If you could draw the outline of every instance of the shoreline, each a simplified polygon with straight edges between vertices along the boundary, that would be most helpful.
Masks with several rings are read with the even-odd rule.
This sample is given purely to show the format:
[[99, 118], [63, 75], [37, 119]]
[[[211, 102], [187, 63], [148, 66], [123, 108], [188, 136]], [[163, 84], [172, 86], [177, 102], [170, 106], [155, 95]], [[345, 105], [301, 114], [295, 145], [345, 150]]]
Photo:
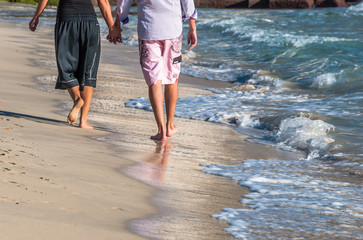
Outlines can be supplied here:
[[[246, 188], [230, 184], [231, 180], [203, 173], [199, 164], [235, 164], [249, 158], [287, 158], [297, 155], [263, 145], [244, 141], [247, 137], [234, 130], [231, 126], [195, 120], [176, 118], [176, 122], [179, 126], [180, 132], [170, 140], [170, 146], [161, 146], [147, 138], [156, 130], [152, 112], [131, 108], [124, 108], [123, 103], [134, 97], [146, 97], [147, 89], [138, 65], [137, 48], [123, 45], [115, 47], [102, 41], [102, 51], [98, 85], [95, 91], [93, 106], [90, 113], [90, 123], [97, 123], [95, 132], [69, 127], [65, 121], [67, 110], [58, 107], [71, 101], [66, 94], [54, 94], [52, 78], [41, 84], [32, 78], [32, 83], [25, 82], [26, 87], [17, 88], [16, 84], [25, 85], [19, 80], [13, 87], [20, 91], [36, 92], [45, 99], [53, 101], [51, 105], [37, 106], [33, 104], [31, 109], [20, 107], [21, 101], [12, 99], [8, 94], [4, 95], [1, 89], [0, 107], [6, 106], [9, 110], [1, 115], [13, 121], [16, 119], [23, 122], [29, 121], [26, 116], [33, 112], [42, 113], [46, 108], [47, 118], [56, 120], [35, 119], [43, 123], [36, 127], [28, 123], [27, 127], [18, 129], [20, 135], [25, 133], [24, 129], [31, 133], [44, 125], [44, 121], [51, 123], [50, 129], [45, 129], [39, 141], [47, 143], [45, 136], [54, 129], [61, 128], [66, 134], [56, 133], [59, 138], [67, 138], [67, 134], [75, 134], [77, 139], [91, 138], [96, 140], [107, 152], [98, 153], [99, 148], [85, 148], [95, 151], [93, 156], [86, 156], [104, 160], [109, 159], [108, 165], [112, 165], [112, 174], [109, 170], [105, 171], [115, 177], [114, 173], [128, 183], [121, 186], [119, 190], [136, 192], [129, 196], [128, 208], [116, 207], [116, 210], [130, 213], [126, 220], [119, 215], [113, 217], [113, 225], [121, 221], [126, 228], [121, 230], [121, 234], [129, 234], [132, 240], [141, 238], [126, 230], [131, 229], [148, 238], [168, 239], [172, 236], [178, 239], [207, 239], [211, 236], [218, 236], [218, 239], [232, 239], [223, 229], [227, 224], [209, 216], [211, 214], [220, 212], [223, 207], [241, 207], [240, 198], [249, 192]], [[180, 81], [180, 97], [211, 94], [202, 87], [226, 87], [229, 83], [195, 78], [182, 75]], [[30, 55], [31, 50], [26, 50], [28, 58], [34, 58], [45, 65], [37, 72], [34, 63], [25, 63], [34, 75], [55, 75], [55, 66], [48, 62], [41, 62], [53, 51], [52, 38], [40, 40], [47, 46], [41, 53], [45, 56]], [[44, 35], [51, 36], [49, 32], [30, 33], [16, 28], [5, 35], [17, 36], [14, 31], [29, 41], [23, 39], [14, 44], [13, 49], [21, 45], [19, 52], [22, 54], [24, 48]], [[114, 107], [116, 112], [112, 115], [99, 109], [113, 110], [112, 105], [105, 101], [114, 98], [121, 103]], [[9, 116], [10, 108], [14, 109], [14, 101], [22, 115]], [[120, 52], [120, 59], [107, 59], [108, 55], [112, 56], [116, 50]], [[1, 23], [3, 32], [13, 24]], [[117, 87], [108, 79], [117, 78]], [[127, 203], [127, 199], [118, 196], [122, 204]], [[86, 166], [88, 162], [79, 163], [79, 169]], [[20, 73], [13, 73], [12, 77], [18, 79]], [[87, 238], [80, 232], [77, 239]], [[12, 105], [4, 105], [6, 97]], [[99, 229], [95, 234], [100, 234], [105, 229]], [[74, 197], [75, 202], [85, 199]], [[116, 183], [108, 182], [115, 189]], [[95, 159], [96, 167], [102, 167]], [[142, 219], [129, 223], [130, 219]], [[60, 159], [49, 153], [54, 160]], [[117, 132], [112, 132], [113, 127], [117, 127]], [[99, 200], [99, 204], [103, 204], [105, 199]], [[135, 202], [138, 195], [142, 199]], [[81, 142], [87, 145], [88, 139]], [[126, 174], [134, 179], [125, 178]], [[144, 213], [138, 212], [141, 207]], [[70, 145], [63, 141], [64, 146]], [[20, 217], [23, 222], [28, 220]], [[42, 183], [33, 183], [37, 186]], [[108, 134], [100, 129], [108, 131]], [[14, 226], [10, 222], [8, 226]]]

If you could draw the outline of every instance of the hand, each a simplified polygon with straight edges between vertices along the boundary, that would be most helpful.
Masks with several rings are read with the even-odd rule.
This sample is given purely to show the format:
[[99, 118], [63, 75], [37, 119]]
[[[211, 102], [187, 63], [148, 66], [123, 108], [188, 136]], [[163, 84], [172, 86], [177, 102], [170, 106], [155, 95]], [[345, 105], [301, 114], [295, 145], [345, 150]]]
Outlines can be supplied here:
[[197, 42], [197, 36], [196, 29], [194, 29], [190, 28], [187, 36], [187, 44], [189, 45], [189, 49], [187, 50], [190, 50], [194, 48], [196, 46]]
[[29, 23], [29, 29], [34, 32], [36, 29], [39, 21], [38, 17], [33, 17], [33, 18]]
[[189, 50], [193, 49], [196, 46], [197, 42], [197, 35], [195, 19], [191, 18], [190, 18], [188, 22], [189, 22], [189, 29], [187, 37], [187, 43], [189, 46]]
[[107, 37], [107, 40], [110, 40], [108, 41], [115, 44], [119, 43], [122, 43], [122, 36], [121, 34], [122, 30], [119, 26], [115, 26], [115, 25], [110, 28], [112, 29], [109, 29], [109, 33]]

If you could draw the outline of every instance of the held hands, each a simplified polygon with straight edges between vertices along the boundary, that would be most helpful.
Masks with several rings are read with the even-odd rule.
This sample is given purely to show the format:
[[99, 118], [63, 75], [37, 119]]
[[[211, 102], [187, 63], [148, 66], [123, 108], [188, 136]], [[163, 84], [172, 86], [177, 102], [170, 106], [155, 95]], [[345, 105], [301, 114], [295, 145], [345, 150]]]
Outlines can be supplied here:
[[31, 21], [29, 23], [29, 29], [34, 32], [36, 29], [39, 21], [38, 17], [33, 17]]
[[105, 38], [111, 43], [117, 44], [118, 43], [122, 43], [122, 34], [121, 36], [122, 29], [118, 26], [114, 25], [109, 29], [109, 33], [107, 37]]

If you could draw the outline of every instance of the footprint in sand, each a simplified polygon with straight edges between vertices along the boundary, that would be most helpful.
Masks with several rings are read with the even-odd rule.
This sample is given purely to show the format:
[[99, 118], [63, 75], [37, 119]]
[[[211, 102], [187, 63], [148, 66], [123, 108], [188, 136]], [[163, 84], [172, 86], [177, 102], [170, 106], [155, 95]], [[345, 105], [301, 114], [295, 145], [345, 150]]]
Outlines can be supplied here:
[[17, 204], [26, 203], [25, 201], [17, 199], [10, 199], [9, 197], [1, 196], [0, 198], [0, 202], [8, 202]]
[[107, 185], [97, 184], [93, 184], [93, 186], [99, 188], [104, 189], [108, 189], [108, 186]]
[[16, 185], [18, 187], [22, 188], [26, 190], [28, 190], [28, 188], [23, 184], [21, 184], [17, 182], [9, 180], [4, 179], [3, 182]]
[[120, 211], [124, 211], [124, 209], [120, 207], [113, 207], [110, 209], [116, 211], [116, 210]]
[[77, 212], [76, 209], [68, 207], [62, 207], [61, 210], [68, 212]]
[[21, 172], [15, 171], [10, 168], [6, 167], [0, 167], [0, 170], [4, 172], [8, 173], [12, 175], [21, 175], [26, 174], [25, 172]]

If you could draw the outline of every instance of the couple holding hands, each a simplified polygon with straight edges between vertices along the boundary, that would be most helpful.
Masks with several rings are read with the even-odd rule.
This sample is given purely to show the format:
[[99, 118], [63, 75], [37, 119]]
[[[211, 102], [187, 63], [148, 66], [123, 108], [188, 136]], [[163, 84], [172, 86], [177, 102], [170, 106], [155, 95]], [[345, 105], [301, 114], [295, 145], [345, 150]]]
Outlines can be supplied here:
[[[187, 39], [189, 50], [196, 46], [197, 38], [195, 19], [197, 15], [193, 0], [137, 0], [138, 20], [138, 32], [140, 63], [144, 77], [149, 89], [149, 98], [157, 125], [159, 131], [151, 139], [164, 141], [176, 133], [178, 129], [173, 122], [178, 95], [178, 87], [177, 83], [180, 72], [182, 45], [182, 21], [189, 21], [189, 28]], [[96, 14], [91, 0], [59, 0], [57, 12], [57, 18], [54, 31], [56, 58], [57, 62], [58, 76], [55, 88], [67, 90], [73, 100], [74, 104], [67, 118], [69, 124], [74, 125], [80, 112], [79, 128], [94, 129], [86, 122], [94, 89], [96, 86], [97, 74], [100, 56], [100, 29]], [[108, 0], [97, 0], [102, 15], [109, 29], [108, 40], [113, 43], [122, 42], [121, 27], [129, 22], [128, 16], [133, 0], [117, 0], [117, 15], [114, 22]], [[40, 0], [34, 16], [29, 24], [29, 29], [35, 32], [39, 18], [49, 0]], [[164, 97], [166, 110], [166, 124], [164, 117]]]

